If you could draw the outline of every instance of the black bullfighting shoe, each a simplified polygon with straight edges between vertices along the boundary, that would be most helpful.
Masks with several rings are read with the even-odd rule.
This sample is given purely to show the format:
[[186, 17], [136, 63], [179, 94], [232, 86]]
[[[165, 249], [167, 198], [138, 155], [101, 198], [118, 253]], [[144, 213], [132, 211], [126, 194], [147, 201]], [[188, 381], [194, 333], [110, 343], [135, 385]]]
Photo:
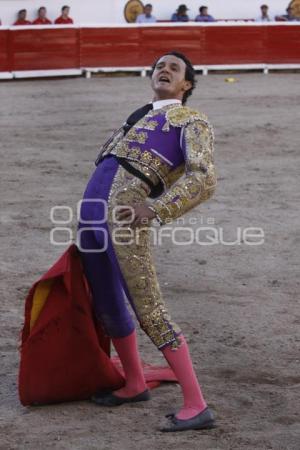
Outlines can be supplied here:
[[159, 428], [160, 431], [166, 432], [170, 432], [191, 430], [195, 430], [208, 429], [215, 428], [216, 426], [213, 414], [211, 410], [207, 406], [202, 412], [195, 416], [189, 419], [184, 420], [176, 418], [175, 414], [170, 414], [166, 415], [169, 421], [167, 425]]
[[95, 395], [91, 397], [91, 401], [95, 403], [100, 406], [117, 406], [121, 405], [125, 403], [132, 403], [144, 401], [147, 401], [151, 399], [151, 395], [149, 389], [146, 389], [146, 390], [139, 394], [135, 396], [131, 397], [119, 397], [113, 394], [113, 392], [108, 393], [104, 395], [103, 393], [100, 395], [95, 394]]

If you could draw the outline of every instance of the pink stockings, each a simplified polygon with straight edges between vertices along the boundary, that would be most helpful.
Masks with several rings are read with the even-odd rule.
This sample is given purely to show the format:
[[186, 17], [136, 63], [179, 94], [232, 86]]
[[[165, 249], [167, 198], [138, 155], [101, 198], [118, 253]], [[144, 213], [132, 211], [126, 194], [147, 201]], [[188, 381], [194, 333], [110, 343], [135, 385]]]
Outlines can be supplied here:
[[[188, 419], [198, 414], [207, 407], [206, 403], [204, 399], [194, 370], [187, 343], [183, 335], [180, 335], [181, 344], [179, 348], [172, 350], [170, 346], [166, 346], [162, 351], [163, 354], [176, 376], [181, 387], [184, 400], [184, 405], [176, 415], [177, 418], [183, 420]], [[113, 338], [112, 340], [120, 359], [125, 373], [126, 383], [124, 387], [113, 393], [120, 397], [132, 397], [146, 390], [147, 389], [137, 345], [136, 331], [134, 330], [130, 335], [122, 338]]]
[[119, 338], [112, 338], [113, 344], [118, 354], [124, 370], [126, 383], [124, 387], [113, 392], [120, 397], [132, 397], [146, 390], [147, 386], [145, 380], [140, 357], [138, 350], [136, 333], [135, 329], [131, 334], [125, 337]]
[[179, 337], [181, 341], [181, 346], [173, 351], [170, 346], [165, 347], [162, 352], [177, 378], [182, 390], [184, 401], [184, 405], [176, 415], [178, 419], [186, 420], [198, 414], [207, 407], [206, 403], [204, 399], [194, 370], [187, 343], [182, 333]]

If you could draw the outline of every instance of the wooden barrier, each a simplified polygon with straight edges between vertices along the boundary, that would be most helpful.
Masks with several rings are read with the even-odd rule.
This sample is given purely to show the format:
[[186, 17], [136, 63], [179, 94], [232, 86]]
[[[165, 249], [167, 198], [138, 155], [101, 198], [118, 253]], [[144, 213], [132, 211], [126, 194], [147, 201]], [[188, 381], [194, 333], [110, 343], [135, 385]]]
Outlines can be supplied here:
[[12, 27], [8, 29], [0, 29], [0, 72], [7, 72], [64, 69], [75, 69], [99, 67], [112, 67], [116, 68], [145, 67], [150, 66], [157, 57], [165, 52], [172, 50], [182, 51], [190, 58], [194, 65], [214, 65], [255, 64], [300, 64], [300, 24], [273, 24], [269, 25], [247, 24], [215, 24], [211, 26], [199, 25], [187, 26], [181, 25], [177, 26], [156, 24], [156, 26], [135, 26], [63, 27]]
[[0, 28], [0, 72], [8, 72], [12, 70], [12, 66], [9, 60], [9, 54], [10, 56], [9, 47], [9, 32], [6, 30], [1, 30]]
[[278, 25], [271, 27], [267, 30], [266, 36], [265, 49], [265, 57], [266, 63], [280, 64], [291, 63], [300, 63], [300, 24], [295, 26], [286, 27]]
[[76, 68], [80, 66], [79, 51], [79, 30], [75, 28], [67, 29], [57, 29], [53, 30], [49, 28], [36, 30], [31, 28], [27, 30], [10, 30], [9, 33], [11, 56], [13, 71], [28, 70], [44, 70], [72, 68]]

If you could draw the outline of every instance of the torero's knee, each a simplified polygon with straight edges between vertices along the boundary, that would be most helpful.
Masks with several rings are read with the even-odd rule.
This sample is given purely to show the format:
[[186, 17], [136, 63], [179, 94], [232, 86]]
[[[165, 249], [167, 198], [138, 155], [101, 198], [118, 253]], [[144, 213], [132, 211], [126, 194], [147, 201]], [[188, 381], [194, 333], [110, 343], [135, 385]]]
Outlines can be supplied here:
[[176, 323], [172, 322], [170, 318], [165, 309], [161, 305], [153, 310], [139, 318], [140, 325], [143, 330], [149, 337], [157, 348], [160, 350], [167, 346], [171, 346], [174, 350], [180, 346], [181, 342], [178, 336], [182, 333], [179, 327]]

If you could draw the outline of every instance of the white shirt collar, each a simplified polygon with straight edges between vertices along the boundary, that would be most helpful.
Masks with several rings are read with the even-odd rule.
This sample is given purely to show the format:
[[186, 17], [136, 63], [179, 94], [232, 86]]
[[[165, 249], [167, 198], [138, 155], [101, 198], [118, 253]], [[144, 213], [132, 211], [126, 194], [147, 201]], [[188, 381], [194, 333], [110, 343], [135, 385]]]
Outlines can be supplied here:
[[168, 105], [173, 104], [182, 104], [181, 100], [177, 99], [167, 99], [165, 100], [161, 100], [152, 102], [153, 106], [153, 110], [156, 110]]

